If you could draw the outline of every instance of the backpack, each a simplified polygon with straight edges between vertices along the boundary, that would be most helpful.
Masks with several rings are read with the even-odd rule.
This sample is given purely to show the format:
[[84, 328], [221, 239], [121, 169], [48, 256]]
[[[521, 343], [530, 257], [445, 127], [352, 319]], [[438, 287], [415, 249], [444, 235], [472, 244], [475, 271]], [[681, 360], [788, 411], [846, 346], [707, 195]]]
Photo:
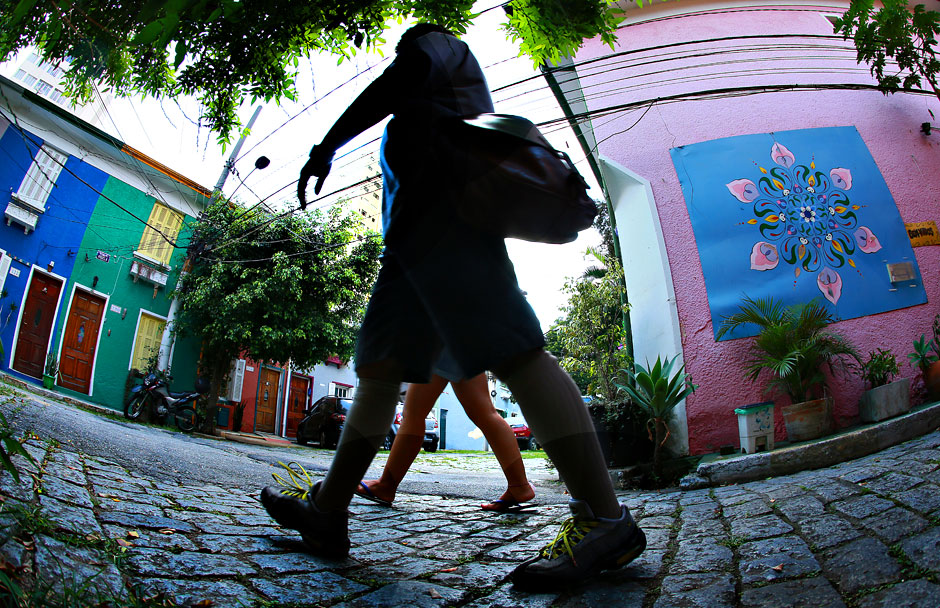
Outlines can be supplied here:
[[477, 228], [506, 237], [538, 242], [562, 244], [574, 241], [579, 232], [591, 226], [597, 213], [596, 203], [587, 195], [588, 186], [566, 153], [554, 149], [531, 121], [518, 116], [499, 114], [481, 114], [447, 120], [443, 127], [445, 140], [451, 148], [454, 162], [454, 178], [447, 187], [459, 217]]

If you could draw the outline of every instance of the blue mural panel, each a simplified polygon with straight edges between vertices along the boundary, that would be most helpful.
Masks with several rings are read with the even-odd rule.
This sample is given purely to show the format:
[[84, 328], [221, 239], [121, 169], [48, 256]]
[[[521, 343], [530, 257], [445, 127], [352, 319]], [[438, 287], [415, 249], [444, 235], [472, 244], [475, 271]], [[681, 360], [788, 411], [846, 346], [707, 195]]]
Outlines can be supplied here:
[[[702, 265], [714, 329], [718, 329], [724, 317], [737, 312], [743, 295], [755, 298], [772, 296], [789, 304], [819, 299], [838, 317], [846, 320], [925, 303], [926, 296], [910, 241], [893, 198], [873, 158], [854, 127], [832, 127], [732, 137], [674, 148], [671, 152], [689, 212]], [[911, 262], [916, 279], [900, 283], [891, 283], [886, 264]], [[749, 326], [726, 336], [724, 340], [756, 334]]]

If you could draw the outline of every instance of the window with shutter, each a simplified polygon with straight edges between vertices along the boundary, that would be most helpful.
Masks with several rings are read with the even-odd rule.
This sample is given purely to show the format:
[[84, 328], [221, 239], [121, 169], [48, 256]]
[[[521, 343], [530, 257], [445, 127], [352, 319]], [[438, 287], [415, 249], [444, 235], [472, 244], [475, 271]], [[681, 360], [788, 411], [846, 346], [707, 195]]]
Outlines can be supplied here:
[[183, 218], [181, 214], [159, 203], [155, 203], [149, 218], [136, 253], [168, 267], [170, 258], [173, 252], [173, 247], [182, 224]]
[[159, 352], [166, 320], [143, 313], [141, 315], [137, 333], [131, 367], [140, 370], [145, 370], [152, 356]]
[[44, 211], [46, 202], [59, 175], [68, 157], [67, 155], [47, 145], [43, 145], [37, 153], [15, 195], [17, 199], [33, 207], [39, 211]]

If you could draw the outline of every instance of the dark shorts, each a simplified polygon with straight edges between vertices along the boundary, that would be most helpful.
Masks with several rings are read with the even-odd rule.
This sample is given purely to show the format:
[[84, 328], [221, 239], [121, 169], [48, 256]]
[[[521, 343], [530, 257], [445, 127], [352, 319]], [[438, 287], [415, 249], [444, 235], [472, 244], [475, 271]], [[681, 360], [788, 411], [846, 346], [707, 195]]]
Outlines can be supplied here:
[[427, 383], [444, 347], [449, 355], [447, 379], [466, 379], [498, 366], [511, 357], [544, 346], [544, 338], [537, 318], [520, 289], [502, 238], [491, 236], [456, 222], [435, 237], [436, 243], [418, 257], [386, 251], [359, 335], [356, 357], [357, 366], [388, 360], [396, 362], [403, 370], [403, 382]]

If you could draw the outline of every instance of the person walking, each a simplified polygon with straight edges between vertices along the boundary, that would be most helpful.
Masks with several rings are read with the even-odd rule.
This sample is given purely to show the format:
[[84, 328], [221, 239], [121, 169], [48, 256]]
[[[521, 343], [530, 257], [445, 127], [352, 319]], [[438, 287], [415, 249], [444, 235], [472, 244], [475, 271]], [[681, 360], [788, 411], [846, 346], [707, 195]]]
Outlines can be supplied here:
[[544, 589], [578, 581], [603, 570], [622, 567], [644, 552], [646, 540], [626, 506], [618, 503], [588, 411], [574, 382], [544, 348], [544, 337], [536, 317], [520, 289], [502, 237], [462, 222], [446, 194], [467, 181], [459, 163], [447, 151], [444, 124], [458, 117], [495, 111], [482, 70], [467, 45], [446, 30], [433, 24], [419, 24], [404, 32], [391, 65], [356, 98], [313, 149], [297, 183], [301, 209], [306, 207], [306, 185], [316, 176], [315, 192], [319, 193], [336, 151], [358, 134], [390, 115], [381, 144], [384, 249], [382, 263], [359, 333], [355, 356], [358, 385], [332, 464], [323, 479], [308, 488], [293, 490], [270, 485], [262, 490], [260, 501], [279, 525], [297, 531], [313, 553], [340, 558], [349, 554], [348, 505], [389, 429], [398, 399], [401, 382], [426, 383], [444, 347], [467, 379], [489, 369], [511, 389], [535, 435], [569, 489], [571, 517], [563, 523], [554, 541], [515, 568], [510, 578], [520, 588]]
[[428, 384], [409, 384], [405, 397], [401, 425], [394, 441], [380, 479], [362, 481], [356, 492], [358, 496], [385, 506], [391, 506], [398, 488], [421, 449], [425, 435], [424, 421], [438, 398], [449, 383], [471, 422], [477, 426], [489, 443], [507, 481], [507, 490], [497, 499], [481, 506], [484, 510], [500, 512], [519, 512], [535, 495], [535, 489], [528, 480], [518, 444], [510, 427], [495, 409], [489, 395], [485, 374], [480, 374], [467, 380], [452, 381], [435, 372]]

